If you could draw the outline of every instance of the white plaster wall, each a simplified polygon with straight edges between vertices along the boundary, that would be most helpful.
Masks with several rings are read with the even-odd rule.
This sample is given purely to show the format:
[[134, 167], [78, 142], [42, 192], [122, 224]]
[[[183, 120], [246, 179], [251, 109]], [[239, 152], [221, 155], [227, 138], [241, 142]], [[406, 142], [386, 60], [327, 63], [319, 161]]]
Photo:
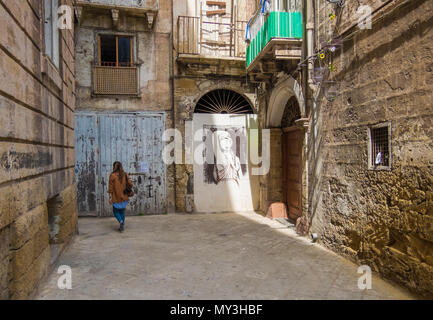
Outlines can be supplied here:
[[[253, 211], [259, 209], [259, 176], [252, 176], [251, 173], [252, 166], [249, 160], [249, 151], [247, 146], [247, 152], [248, 166], [246, 174], [241, 177], [239, 185], [233, 182], [221, 182], [218, 184], [209, 184], [205, 182], [204, 171], [204, 165], [194, 161], [194, 203], [196, 212], [228, 212]], [[257, 119], [257, 115], [243, 115], [205, 114], [194, 114], [193, 127], [193, 131], [196, 136], [194, 143], [194, 148], [195, 152], [200, 154], [202, 149], [201, 133], [204, 125], [227, 126], [240, 127], [245, 126], [247, 135], [246, 145], [248, 146], [248, 129], [252, 128], [256, 128], [254, 124]]]

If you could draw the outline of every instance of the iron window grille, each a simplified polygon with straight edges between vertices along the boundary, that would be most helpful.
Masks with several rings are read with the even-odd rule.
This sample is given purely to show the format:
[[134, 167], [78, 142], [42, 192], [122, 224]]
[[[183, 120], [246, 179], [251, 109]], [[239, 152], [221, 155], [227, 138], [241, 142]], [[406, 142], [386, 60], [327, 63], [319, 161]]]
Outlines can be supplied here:
[[369, 150], [368, 154], [369, 160], [369, 169], [384, 170], [390, 170], [392, 157], [391, 156], [391, 123], [382, 123], [369, 128]]

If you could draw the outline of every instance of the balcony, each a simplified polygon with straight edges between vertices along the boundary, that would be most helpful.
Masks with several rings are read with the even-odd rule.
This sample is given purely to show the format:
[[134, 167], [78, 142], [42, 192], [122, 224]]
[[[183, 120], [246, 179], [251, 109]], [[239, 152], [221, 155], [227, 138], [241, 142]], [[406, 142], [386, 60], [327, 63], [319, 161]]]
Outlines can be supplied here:
[[114, 26], [117, 26], [119, 19], [119, 14], [123, 14], [129, 16], [142, 17], [146, 19], [150, 30], [153, 26], [159, 10], [159, 0], [76, 0], [75, 5], [75, 12], [78, 20], [80, 23], [84, 10], [97, 10], [110, 12], [112, 17]]
[[302, 0], [261, 0], [259, 9], [250, 20], [247, 27], [246, 38], [248, 45], [246, 51], [246, 60], [247, 72], [251, 80], [255, 82], [265, 81], [273, 76], [271, 74], [281, 71], [291, 72], [295, 67], [301, 58], [303, 30], [302, 11]]
[[138, 67], [103, 66], [95, 66], [93, 69], [93, 95], [122, 95], [137, 96], [139, 95], [138, 82]]
[[203, 18], [190, 16], [179, 16], [177, 23], [177, 61], [180, 63], [203, 63], [213, 65], [219, 64], [223, 61], [239, 66], [240, 69], [245, 67], [246, 45], [244, 39], [247, 21], [237, 21], [233, 23], [224, 23], [205, 21]]
[[159, 1], [157, 0], [78, 0], [76, 1], [78, 5], [84, 4], [96, 6], [105, 6], [133, 8], [152, 8], [157, 9], [158, 7]]

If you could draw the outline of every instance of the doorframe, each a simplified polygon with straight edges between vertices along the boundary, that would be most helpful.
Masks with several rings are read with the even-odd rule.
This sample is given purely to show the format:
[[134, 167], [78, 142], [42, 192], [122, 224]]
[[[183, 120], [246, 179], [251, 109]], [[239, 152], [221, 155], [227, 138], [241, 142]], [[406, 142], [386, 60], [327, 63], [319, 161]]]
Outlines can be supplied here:
[[[302, 132], [302, 152], [301, 165], [302, 175], [301, 198], [301, 203], [302, 219], [308, 219], [309, 215], [308, 182], [308, 150], [309, 120], [306, 111], [304, 96], [300, 82], [288, 75], [283, 75], [273, 87], [267, 102], [266, 116], [265, 117], [266, 128], [271, 128], [280, 129], [284, 134], [284, 130], [291, 130], [300, 129]], [[291, 127], [282, 127], [282, 121], [286, 105], [289, 100], [293, 96], [296, 98], [301, 116], [299, 119], [295, 121], [295, 125]], [[265, 210], [268, 211], [269, 207], [272, 203], [266, 203], [266, 207]], [[281, 146], [281, 161], [283, 151]]]
[[[284, 140], [284, 133], [287, 133], [295, 131], [299, 131], [301, 134], [300, 144], [301, 144], [300, 164], [299, 168], [301, 176], [300, 182], [301, 186], [300, 195], [300, 209], [301, 215], [300, 217], [306, 216], [306, 213], [304, 209], [304, 200], [303, 202], [304, 195], [305, 191], [306, 193], [304, 181], [305, 167], [304, 168], [305, 162], [304, 147], [305, 132], [302, 127], [298, 125], [287, 127], [281, 127], [283, 133], [282, 138]], [[287, 196], [287, 189], [286, 172], [284, 168], [283, 170], [282, 189], [284, 193], [283, 195], [283, 199], [287, 206], [288, 201]], [[285, 165], [284, 153], [282, 149], [282, 165]], [[282, 141], [281, 146], [283, 149], [284, 144]], [[290, 212], [288, 207], [287, 210]], [[293, 218], [288, 217], [291, 219]]]

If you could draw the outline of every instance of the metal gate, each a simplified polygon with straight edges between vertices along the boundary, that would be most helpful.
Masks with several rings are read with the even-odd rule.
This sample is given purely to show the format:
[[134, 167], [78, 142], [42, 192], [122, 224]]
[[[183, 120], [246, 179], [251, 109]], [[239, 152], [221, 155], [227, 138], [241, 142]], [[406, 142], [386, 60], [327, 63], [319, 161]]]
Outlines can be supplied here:
[[163, 146], [162, 137], [165, 126], [164, 115], [160, 113], [106, 113], [76, 112], [75, 120], [76, 154], [76, 175], [78, 187], [78, 208], [80, 216], [112, 216], [112, 207], [109, 203], [108, 196], [108, 181], [112, 168], [113, 162], [120, 161], [133, 182], [135, 195], [131, 200], [127, 210], [128, 215], [140, 215], [161, 214], [166, 212], [165, 189], [165, 166], [162, 160], [162, 152]]

